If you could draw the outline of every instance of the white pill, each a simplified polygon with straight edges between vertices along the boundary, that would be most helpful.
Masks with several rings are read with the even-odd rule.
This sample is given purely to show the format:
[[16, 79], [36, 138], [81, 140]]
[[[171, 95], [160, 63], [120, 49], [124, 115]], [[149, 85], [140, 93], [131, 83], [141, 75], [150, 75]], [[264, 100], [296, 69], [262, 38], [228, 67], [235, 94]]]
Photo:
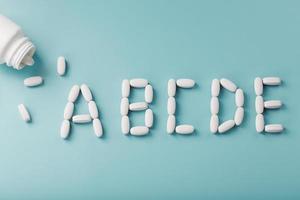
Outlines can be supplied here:
[[281, 83], [281, 79], [278, 77], [267, 77], [263, 78], [263, 84], [266, 85], [272, 85], [270, 86], [280, 85]]
[[224, 122], [218, 127], [218, 132], [220, 133], [224, 133], [226, 132], [235, 126], [235, 121], [233, 120], [228, 120]]
[[133, 111], [137, 111], [146, 110], [148, 108], [148, 104], [145, 102], [134, 102], [136, 103], [131, 103], [129, 106], [129, 110]]
[[257, 114], [256, 117], [256, 124], [255, 122], [256, 127], [256, 131], [259, 133], [263, 132], [264, 130], [265, 124], [264, 120], [264, 116], [261, 114]]
[[59, 56], [61, 57], [58, 57], [57, 62], [57, 71], [58, 75], [63, 76], [65, 74], [66, 70], [66, 62], [64, 57], [63, 56]]
[[257, 96], [261, 96], [263, 93], [263, 82], [261, 78], [260, 77], [256, 77], [258, 78], [255, 78], [254, 82], [254, 86], [255, 92]]
[[219, 102], [218, 97], [212, 97], [211, 99], [210, 106], [211, 114], [218, 114], [219, 110]]
[[219, 119], [217, 115], [212, 115], [210, 121], [210, 130], [212, 133], [216, 133], [218, 130], [219, 123]]
[[264, 101], [262, 96], [257, 96], [255, 102], [256, 113], [259, 114], [263, 113], [264, 109]]
[[279, 124], [269, 124], [265, 126], [265, 132], [274, 133], [282, 132], [284, 129], [283, 125]]
[[61, 138], [65, 139], [69, 136], [70, 130], [70, 124], [69, 120], [63, 120], [62, 125], [61, 123], [60, 134]]
[[130, 130], [131, 135], [138, 136], [142, 136], [148, 134], [149, 130], [149, 128], [145, 126], [135, 126], [137, 127], [132, 127]]
[[27, 109], [24, 104], [19, 104], [18, 107], [18, 109], [22, 119], [26, 122], [30, 122], [31, 118], [29, 111]]
[[123, 116], [127, 115], [129, 110], [129, 102], [128, 98], [123, 98], [121, 99], [120, 110], [120, 114]]
[[77, 85], [73, 85], [69, 93], [68, 100], [69, 101], [74, 103], [77, 99], [79, 95], [80, 89], [81, 88]]
[[188, 134], [192, 134], [194, 131], [194, 127], [192, 125], [188, 125], [187, 124], [183, 125], [180, 125], [176, 126], [175, 131], [176, 133], [181, 134], [185, 134], [183, 135]]
[[195, 81], [191, 79], [178, 79], [176, 82], [177, 86], [183, 88], [190, 88], [194, 87], [195, 83]]
[[94, 132], [97, 137], [101, 137], [103, 134], [103, 130], [101, 121], [97, 118], [95, 119], [93, 119], [93, 126]]
[[147, 86], [148, 84], [148, 80], [139, 78], [135, 78], [137, 79], [131, 79], [130, 82], [130, 86], [137, 88], [143, 88]]
[[147, 103], [151, 103], [153, 99], [153, 87], [151, 85], [147, 85], [145, 88], [145, 100]]
[[149, 128], [152, 127], [153, 123], [153, 111], [151, 109], [147, 109], [145, 113], [145, 126]]
[[270, 101], [265, 101], [264, 103], [264, 107], [268, 109], [276, 109], [281, 107], [282, 106], [282, 102], [279, 100], [268, 100]]
[[174, 97], [170, 97], [168, 98], [167, 107], [167, 111], [169, 115], [174, 115], [176, 111], [176, 101]]
[[92, 118], [93, 119], [94, 119], [98, 118], [99, 114], [97, 106], [95, 102], [94, 101], [90, 101], [88, 104], [88, 106], [89, 112]]
[[80, 115], [76, 115], [72, 117], [72, 121], [75, 123], [86, 123], [91, 122], [91, 118], [89, 114], [82, 114]]
[[231, 92], [235, 92], [237, 88], [237, 86], [231, 81], [227, 79], [223, 78], [220, 80], [220, 84], [223, 85], [221, 86]]
[[238, 126], [243, 122], [244, 116], [244, 108], [242, 107], [238, 107], [236, 110], [234, 117], [234, 121], [237, 126]]
[[174, 79], [170, 79], [168, 82], [168, 96], [170, 97], [174, 97], [176, 94], [176, 81]]
[[172, 134], [175, 130], [176, 122], [175, 116], [174, 115], [170, 115], [168, 116], [167, 125], [167, 132], [168, 134]]
[[92, 100], [92, 94], [89, 88], [86, 84], [82, 84], [80, 88], [83, 96], [86, 101], [88, 102]]
[[235, 102], [237, 107], [243, 107], [244, 103], [244, 94], [242, 89], [237, 89], [235, 95]]
[[130, 128], [130, 124], [129, 117], [127, 116], [122, 116], [121, 123], [121, 129], [123, 134], [127, 135], [129, 132]]
[[130, 93], [130, 84], [128, 79], [126, 79], [122, 81], [122, 97], [125, 98], [129, 97]]
[[24, 85], [28, 87], [34, 87], [42, 84], [43, 82], [43, 78], [40, 76], [35, 76], [27, 78], [24, 80]]
[[74, 104], [72, 102], [68, 102], [65, 107], [64, 112], [64, 119], [66, 120], [70, 120], [73, 114], [74, 108]]
[[220, 92], [220, 81], [218, 79], [214, 79], [212, 80], [211, 89], [211, 96], [216, 97], [218, 97]]

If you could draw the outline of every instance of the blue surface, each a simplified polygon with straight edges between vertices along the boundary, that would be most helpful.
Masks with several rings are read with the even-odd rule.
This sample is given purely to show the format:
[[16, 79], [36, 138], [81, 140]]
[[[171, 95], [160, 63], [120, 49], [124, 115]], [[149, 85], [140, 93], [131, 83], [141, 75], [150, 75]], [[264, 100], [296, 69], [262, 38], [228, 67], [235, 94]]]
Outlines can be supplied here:
[[[92, 199], [142, 199], [300, 199], [300, 162], [299, 107], [300, 41], [300, 1], [246, 1], [113, 1], [76, 1], [0, 0], [1, 13], [19, 23], [37, 47], [36, 66], [18, 72], [3, 65], [0, 70], [0, 199], [81, 199], [85, 197]], [[119, 108], [122, 78], [142, 77], [149, 79], [155, 90], [155, 100], [151, 107], [155, 114], [155, 125], [149, 136], [140, 138], [124, 136], [121, 132]], [[211, 79], [228, 77], [246, 92], [246, 115], [243, 125], [224, 135], [212, 135], [209, 131], [210, 112], [209, 108]], [[59, 131], [69, 89], [76, 83], [87, 83], [92, 90], [100, 110], [105, 133], [104, 139], [96, 139], [91, 125], [73, 125], [70, 140], [60, 140]], [[267, 123], [282, 123], [287, 129], [280, 135], [258, 134], [255, 130], [255, 118], [253, 81], [256, 76], [280, 76], [284, 82], [283, 86], [266, 88], [265, 99], [281, 99], [285, 105], [281, 110], [266, 112]], [[191, 90], [181, 90], [178, 94], [178, 123], [189, 123], [194, 125], [197, 131], [193, 136], [167, 135], [165, 130], [167, 117], [166, 108], [168, 78], [194, 78], [197, 82], [197, 87]], [[221, 120], [232, 118], [234, 111], [234, 96], [223, 91]], [[43, 75], [46, 84], [37, 88], [24, 88], [22, 80], [30, 75]], [[57, 77], [56, 72], [56, 58], [63, 54], [69, 62], [69, 69], [66, 77]], [[31, 124], [23, 123], [16, 108], [19, 103], [27, 105], [34, 119]], [[81, 96], [77, 106], [77, 113], [87, 113], [87, 107]], [[132, 119], [134, 125], [143, 123], [143, 113], [133, 113]], [[136, 90], [130, 101], [143, 100], [143, 92]]]

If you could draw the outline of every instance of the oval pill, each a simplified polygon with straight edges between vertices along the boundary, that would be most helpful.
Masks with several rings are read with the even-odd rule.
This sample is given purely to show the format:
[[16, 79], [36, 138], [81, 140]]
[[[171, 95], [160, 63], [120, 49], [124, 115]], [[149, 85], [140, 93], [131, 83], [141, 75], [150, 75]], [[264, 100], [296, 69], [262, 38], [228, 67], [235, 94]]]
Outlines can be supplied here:
[[237, 89], [235, 95], [235, 102], [237, 107], [243, 107], [244, 103], [244, 93], [242, 89]]
[[97, 119], [93, 119], [93, 126], [94, 132], [97, 137], [101, 137], [103, 135], [103, 131], [102, 124], [100, 120], [101, 119], [95, 118]]
[[231, 81], [227, 79], [223, 78], [220, 80], [220, 84], [223, 85], [221, 86], [231, 92], [235, 92], [237, 88], [237, 86]]
[[219, 101], [217, 97], [212, 97], [211, 99], [210, 106], [211, 114], [218, 114], [219, 110]]
[[42, 84], [43, 82], [43, 78], [40, 76], [35, 76], [27, 78], [24, 80], [24, 85], [28, 87], [34, 87]]
[[264, 131], [265, 124], [264, 120], [264, 116], [261, 114], [257, 114], [256, 117], [256, 123], [255, 121], [256, 130], [259, 134], [260, 133]]
[[261, 96], [263, 93], [263, 82], [261, 78], [260, 77], [256, 77], [258, 78], [255, 78], [254, 82], [254, 86], [255, 92], [257, 96]]
[[132, 127], [130, 130], [131, 135], [138, 136], [142, 136], [148, 134], [149, 130], [149, 128], [145, 126], [134, 126], [136, 127]]
[[265, 101], [264, 103], [264, 107], [268, 109], [277, 109], [281, 107], [282, 106], [282, 102], [279, 100], [268, 100], [270, 101]]
[[212, 133], [216, 133], [218, 130], [219, 123], [219, 119], [217, 115], [212, 115], [210, 121], [210, 130]]
[[69, 93], [68, 97], [68, 101], [72, 102], [74, 103], [77, 99], [79, 95], [80, 89], [81, 88], [77, 85], [73, 85]]
[[167, 132], [168, 134], [172, 134], [175, 130], [176, 124], [176, 120], [174, 115], [169, 115], [167, 121]]
[[90, 101], [88, 104], [88, 106], [89, 112], [92, 118], [93, 119], [94, 119], [98, 118], [99, 114], [97, 106], [95, 102], [94, 101]]
[[58, 57], [57, 62], [57, 71], [58, 75], [63, 76], [65, 74], [66, 70], [66, 62], [64, 57], [63, 56], [59, 56], [61, 57]]
[[169, 115], [174, 115], [176, 111], [176, 101], [174, 97], [170, 97], [168, 98], [167, 107], [167, 111]]
[[148, 84], [148, 80], [140, 78], [135, 78], [137, 79], [131, 79], [130, 82], [130, 86], [137, 88], [143, 88], [147, 86]]
[[170, 97], [174, 97], [176, 94], [176, 81], [174, 79], [170, 79], [168, 82], [168, 96]]
[[122, 97], [125, 98], [129, 97], [130, 93], [130, 84], [128, 79], [126, 79], [122, 81]]
[[91, 116], [87, 114], [82, 114], [80, 115], [76, 115], [72, 117], [72, 121], [75, 123], [86, 123], [91, 122]]
[[128, 98], [122, 98], [121, 101], [120, 108], [120, 112], [122, 116], [127, 115], [129, 110], [129, 102]]
[[188, 134], [192, 134], [194, 131], [194, 127], [191, 125], [178, 125], [177, 127], [176, 125], [175, 132], [179, 134], [185, 134], [183, 135]]
[[153, 87], [151, 85], [147, 85], [145, 88], [145, 100], [147, 103], [151, 103], [153, 99]]
[[218, 97], [220, 92], [220, 81], [218, 79], [214, 79], [212, 80], [211, 89], [211, 96], [216, 97]]
[[220, 133], [224, 133], [228, 131], [235, 126], [235, 121], [233, 120], [228, 120], [224, 122], [218, 127], [218, 132]]
[[195, 81], [191, 79], [179, 79], [176, 81], [176, 85], [179, 87], [184, 88], [190, 88], [194, 87], [195, 83]]
[[281, 83], [281, 79], [278, 77], [267, 77], [263, 78], [263, 83], [264, 85], [268, 85], [273, 86], [282, 84]]
[[28, 110], [25, 106], [24, 104], [19, 104], [18, 107], [18, 109], [22, 119], [26, 122], [30, 122], [31, 118], [30, 114]]
[[149, 128], [152, 127], [153, 123], [153, 111], [151, 109], [147, 109], [145, 113], [145, 126]]
[[234, 119], [235, 125], [239, 126], [243, 121], [244, 117], [244, 108], [242, 107], [238, 107], [236, 110], [234, 117]]
[[256, 113], [259, 114], [263, 113], [264, 109], [264, 101], [262, 96], [257, 96], [255, 102]]
[[129, 110], [134, 111], [140, 111], [144, 110], [148, 108], [148, 104], [145, 102], [134, 102], [136, 103], [131, 103], [129, 106]]
[[88, 102], [92, 100], [92, 94], [89, 88], [86, 84], [82, 84], [80, 88], [83, 96], [86, 101]]
[[121, 123], [121, 127], [122, 133], [127, 135], [129, 132], [130, 128], [130, 124], [129, 117], [127, 116], [122, 116]]
[[60, 134], [61, 138], [65, 139], [69, 136], [70, 128], [70, 124], [69, 120], [63, 120], [62, 125], [61, 123]]
[[74, 108], [74, 104], [72, 102], [68, 102], [65, 107], [64, 112], [64, 119], [66, 120], [70, 120], [73, 114]]
[[283, 129], [283, 125], [279, 124], [269, 124], [265, 126], [265, 132], [274, 133], [282, 132], [284, 128]]

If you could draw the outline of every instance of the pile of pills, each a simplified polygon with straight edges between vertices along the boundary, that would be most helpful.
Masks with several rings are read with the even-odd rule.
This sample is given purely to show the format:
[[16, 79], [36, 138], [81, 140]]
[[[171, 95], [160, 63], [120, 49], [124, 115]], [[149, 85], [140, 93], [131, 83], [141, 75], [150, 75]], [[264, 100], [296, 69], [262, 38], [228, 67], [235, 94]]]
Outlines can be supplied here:
[[168, 115], [167, 124], [167, 128], [166, 130], [168, 134], [172, 134], [174, 131], [179, 134], [191, 134], [194, 132], [194, 128], [192, 125], [186, 124], [180, 125], [176, 125], [176, 119], [175, 115], [176, 111], [176, 100], [175, 98], [177, 87], [184, 88], [193, 88], [195, 84], [195, 81], [191, 79], [178, 79], [176, 82], [173, 78], [168, 81], [168, 96], [167, 109]]
[[[122, 133], [126, 135], [130, 134], [136, 136], [140, 136], [147, 135], [149, 132], [149, 127], [150, 129], [153, 125], [153, 111], [149, 108], [149, 104], [151, 104], [153, 100], [153, 88], [148, 82], [148, 80], [139, 78], [135, 78], [137, 79], [132, 79], [130, 80], [126, 79], [122, 81], [122, 97], [120, 107], [120, 113], [122, 117], [121, 120], [121, 127]], [[142, 111], [145, 110], [145, 125], [141, 126], [130, 127], [130, 121], [128, 115], [129, 111]], [[129, 103], [129, 99], [130, 93], [131, 88], [145, 88], [145, 101], [141, 102]]]

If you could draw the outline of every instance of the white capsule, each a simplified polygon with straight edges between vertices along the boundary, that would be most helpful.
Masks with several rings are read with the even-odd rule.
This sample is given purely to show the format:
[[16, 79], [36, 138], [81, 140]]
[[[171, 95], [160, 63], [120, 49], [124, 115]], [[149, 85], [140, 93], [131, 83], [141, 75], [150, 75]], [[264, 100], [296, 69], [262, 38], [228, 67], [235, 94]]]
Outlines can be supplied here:
[[92, 94], [89, 88], [86, 84], [82, 84], [80, 88], [83, 96], [86, 101], [88, 102], [92, 100], [93, 98], [92, 99]]
[[130, 84], [128, 79], [126, 79], [122, 81], [122, 97], [124, 98], [128, 98], [130, 94]]
[[265, 126], [265, 132], [274, 133], [278, 133], [283, 131], [284, 129], [283, 125], [281, 124], [269, 124]]
[[31, 117], [29, 112], [25, 106], [24, 104], [19, 104], [18, 107], [18, 109], [22, 119], [26, 122], [30, 122], [31, 121]]
[[224, 133], [226, 132], [235, 126], [235, 121], [233, 120], [228, 120], [224, 122], [218, 127], [218, 132], [220, 133]]
[[239, 126], [243, 121], [244, 117], [244, 108], [242, 107], [238, 107], [236, 110], [234, 117], [234, 119], [235, 125]]
[[255, 78], [254, 82], [254, 86], [255, 92], [257, 96], [262, 96], [263, 92], [263, 82], [261, 78], [260, 77], [256, 77], [258, 78]]
[[123, 98], [121, 99], [120, 110], [120, 114], [123, 116], [127, 115], [129, 110], [129, 102], [128, 98]]
[[262, 96], [257, 96], [255, 102], [256, 113], [259, 114], [263, 113], [264, 109], [264, 101]]
[[219, 123], [219, 119], [217, 115], [212, 115], [210, 121], [210, 130], [212, 133], [216, 133], [218, 130]]
[[73, 85], [69, 93], [68, 100], [69, 102], [73, 102], [74, 103], [77, 99], [79, 95], [80, 89], [81, 88], [77, 85]]
[[139, 78], [135, 78], [137, 79], [131, 79], [130, 82], [130, 86], [137, 88], [143, 88], [147, 86], [148, 82], [148, 80]]
[[168, 116], [167, 125], [167, 132], [168, 134], [172, 134], [175, 130], [176, 124], [176, 120], [174, 115], [170, 115]]
[[75, 123], [87, 123], [91, 122], [91, 118], [89, 114], [82, 114], [80, 115], [76, 115], [72, 117], [72, 121]]
[[278, 77], [267, 77], [263, 78], [263, 84], [266, 85], [272, 85], [270, 86], [280, 85], [281, 83], [281, 79]]
[[261, 114], [257, 114], [256, 117], [256, 124], [255, 122], [256, 127], [256, 131], [259, 133], [263, 132], [264, 130], [265, 124], [264, 120], [264, 116]]
[[176, 81], [174, 79], [170, 79], [168, 82], [168, 96], [170, 97], [174, 97], [176, 94]]
[[88, 107], [90, 115], [91, 115], [92, 119], [95, 119], [99, 117], [99, 114], [97, 106], [95, 102], [94, 101], [90, 101], [88, 104]]
[[66, 139], [69, 135], [70, 131], [70, 124], [69, 120], [63, 120], [62, 124], [61, 125], [60, 131], [60, 135], [62, 139]]
[[237, 88], [237, 86], [231, 81], [227, 79], [223, 78], [220, 80], [220, 84], [223, 85], [221, 86], [231, 92], [235, 92]]
[[103, 135], [103, 131], [102, 124], [100, 120], [101, 119], [95, 118], [97, 119], [93, 119], [93, 126], [94, 132], [97, 137], [101, 137]]
[[145, 113], [145, 126], [149, 128], [152, 127], [153, 123], [153, 111], [151, 109], [147, 109]]
[[24, 80], [24, 85], [28, 87], [34, 87], [42, 84], [43, 82], [43, 78], [40, 76], [35, 76], [27, 78]]
[[147, 85], [145, 88], [145, 100], [147, 103], [151, 103], [153, 99], [153, 87], [151, 85]]
[[167, 111], [169, 115], [174, 115], [176, 111], [176, 101], [174, 97], [170, 97], [168, 98], [167, 107]]
[[130, 124], [129, 117], [127, 116], [122, 116], [121, 123], [121, 129], [123, 134], [127, 135], [129, 132], [130, 128]]
[[268, 100], [270, 101], [265, 101], [264, 103], [264, 107], [268, 109], [277, 109], [281, 107], [282, 106], [282, 102], [279, 100]]
[[146, 110], [148, 108], [148, 104], [145, 102], [134, 102], [136, 103], [131, 103], [129, 106], [129, 110], [134, 111], [139, 111]]
[[243, 107], [244, 103], [244, 94], [242, 89], [237, 89], [235, 95], [235, 102], [237, 107]]
[[211, 99], [210, 106], [211, 114], [218, 114], [219, 110], [219, 102], [218, 97], [212, 97]]
[[28, 55], [26, 55], [21, 62], [21, 64], [29, 66], [32, 66], [34, 63], [34, 61], [32, 57]]
[[211, 89], [211, 96], [216, 97], [218, 97], [220, 92], [220, 81], [218, 79], [214, 79], [212, 80]]
[[68, 102], [65, 107], [64, 112], [64, 119], [66, 120], [70, 120], [73, 114], [74, 108], [74, 104], [72, 102]]
[[194, 87], [195, 83], [195, 81], [191, 79], [178, 79], [176, 82], [177, 86], [183, 88], [190, 88]]
[[63, 76], [65, 74], [66, 70], [66, 62], [64, 57], [63, 56], [59, 56], [61, 57], [58, 57], [57, 62], [57, 71], [58, 75]]
[[135, 126], [137, 127], [132, 127], [130, 130], [131, 135], [138, 136], [142, 136], [148, 134], [149, 130], [149, 128], [145, 126]]
[[194, 127], [191, 125], [187, 125], [188, 124], [184, 125], [180, 125], [176, 126], [175, 131], [176, 133], [185, 135], [188, 134], [192, 134], [194, 131]]

